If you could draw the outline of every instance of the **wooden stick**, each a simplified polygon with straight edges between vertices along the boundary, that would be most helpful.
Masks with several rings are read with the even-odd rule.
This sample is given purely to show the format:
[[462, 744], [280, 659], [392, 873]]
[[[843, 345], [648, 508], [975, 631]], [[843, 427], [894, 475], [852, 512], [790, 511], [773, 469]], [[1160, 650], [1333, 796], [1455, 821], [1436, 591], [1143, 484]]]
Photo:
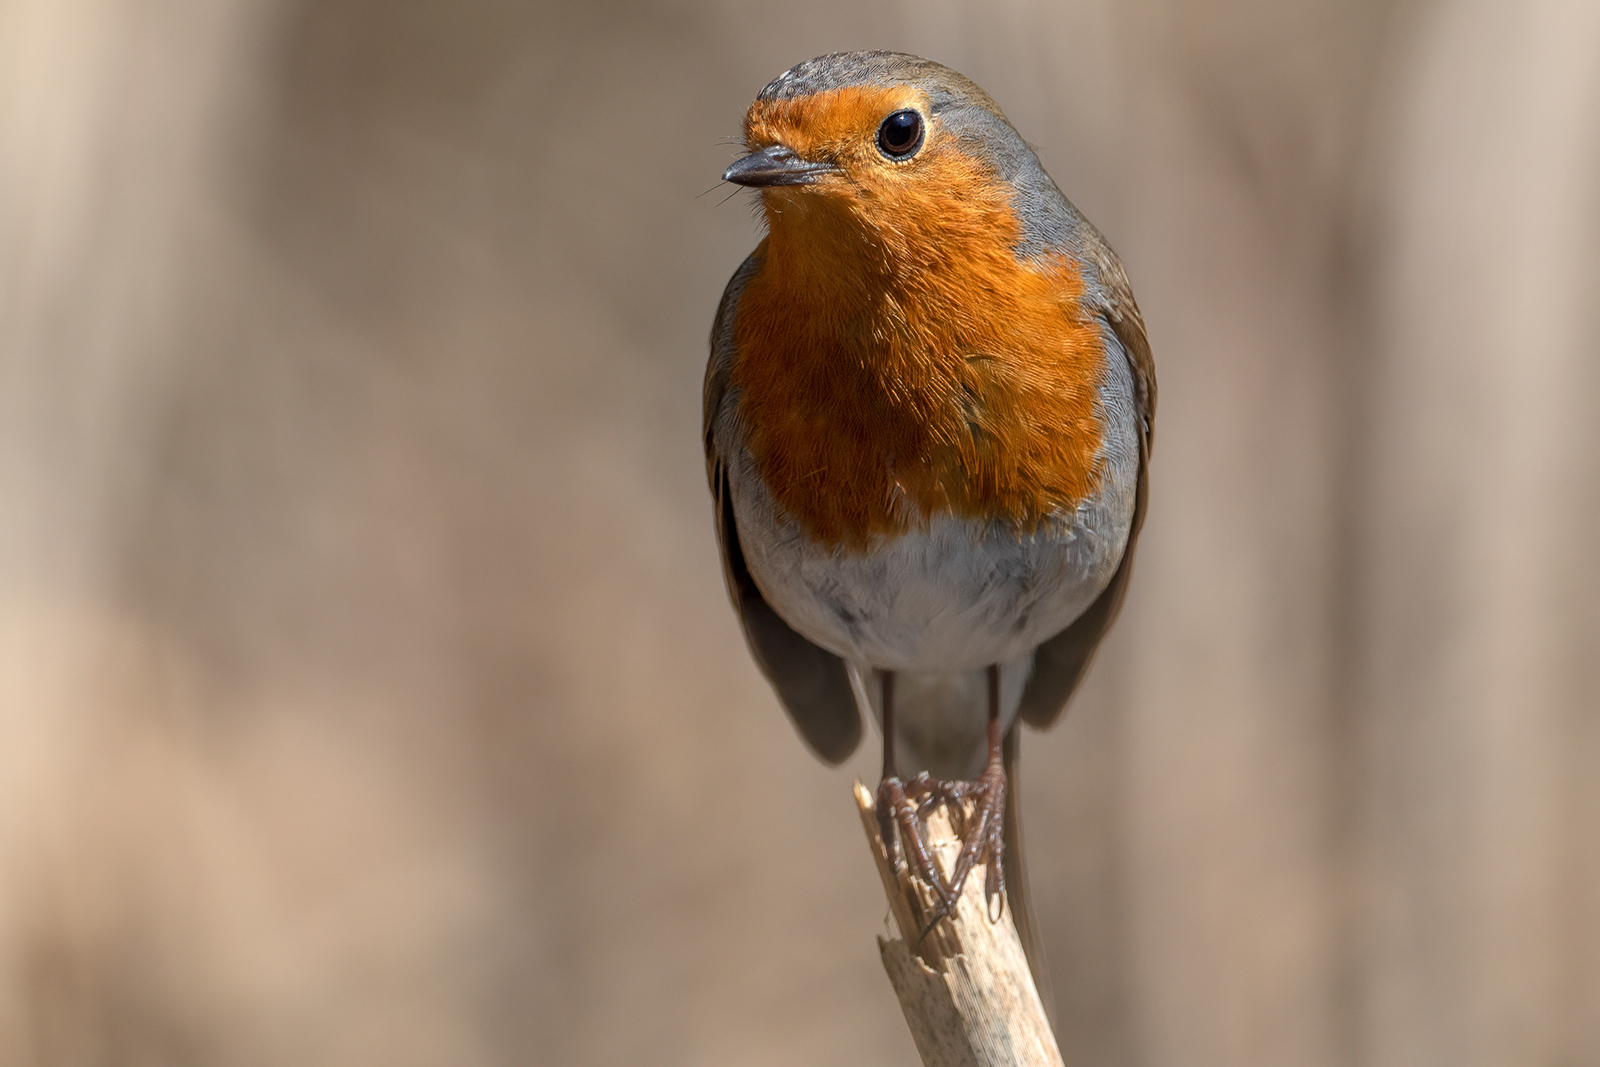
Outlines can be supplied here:
[[[857, 781], [854, 795], [900, 937], [878, 939], [880, 954], [925, 1067], [1061, 1067], [1063, 1062], [1034, 984], [1008, 907], [998, 921], [991, 923], [985, 913], [983, 865], [973, 866], [954, 913], [939, 923], [919, 945], [916, 939], [936, 903], [933, 894], [916, 880], [893, 869], [880, 836], [873, 793]], [[947, 873], [961, 847], [942, 808], [928, 816], [928, 835], [937, 862]]]

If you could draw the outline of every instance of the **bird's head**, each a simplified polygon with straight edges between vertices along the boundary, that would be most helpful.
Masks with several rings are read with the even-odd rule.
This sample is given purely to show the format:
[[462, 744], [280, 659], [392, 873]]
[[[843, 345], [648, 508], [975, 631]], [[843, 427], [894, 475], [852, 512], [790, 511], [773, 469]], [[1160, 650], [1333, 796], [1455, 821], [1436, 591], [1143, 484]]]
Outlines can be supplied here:
[[[744, 131], [747, 154], [728, 167], [723, 179], [758, 189], [773, 240], [799, 243], [849, 259], [853, 251], [903, 271], [908, 259], [923, 263], [966, 245], [1026, 254], [1049, 245], [1047, 229], [1063, 230], [1059, 199], [1033, 153], [986, 92], [962, 75], [920, 57], [888, 52], [836, 53], [802, 63], [777, 78], [760, 93], [745, 117]], [[1047, 186], [1053, 194], [1038, 210], [1028, 192]]]

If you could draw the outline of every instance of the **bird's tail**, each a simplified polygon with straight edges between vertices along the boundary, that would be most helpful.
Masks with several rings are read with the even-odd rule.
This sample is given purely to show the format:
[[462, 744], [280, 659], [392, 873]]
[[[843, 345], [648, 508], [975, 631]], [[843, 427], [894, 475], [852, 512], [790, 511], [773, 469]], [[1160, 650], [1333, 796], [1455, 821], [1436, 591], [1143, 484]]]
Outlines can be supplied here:
[[1002, 749], [1007, 784], [1004, 835], [1003, 869], [1006, 888], [1006, 905], [1011, 911], [1039, 996], [1053, 1026], [1055, 1019], [1054, 997], [1027, 878], [1023, 854], [1020, 805], [1019, 756], [1021, 724], [1017, 723], [1006, 735]]

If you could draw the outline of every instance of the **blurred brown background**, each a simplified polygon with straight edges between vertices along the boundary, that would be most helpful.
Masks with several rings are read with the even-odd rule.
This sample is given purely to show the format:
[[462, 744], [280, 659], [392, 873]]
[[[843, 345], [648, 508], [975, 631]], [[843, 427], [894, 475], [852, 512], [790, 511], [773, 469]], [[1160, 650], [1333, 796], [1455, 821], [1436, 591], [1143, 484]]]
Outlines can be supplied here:
[[1067, 719], [1024, 745], [1026, 828], [1069, 1064], [1474, 1067], [1600, 1064], [1600, 4], [1587, 0], [1266, 0], [787, 4], [357, 0], [12, 0], [0, 4], [0, 1063], [23, 1065], [904, 1064], [915, 1058], [872, 944], [885, 912], [848, 797], [850, 775], [812, 762], [747, 657], [720, 584], [698, 438], [705, 340], [720, 287], [758, 236], [746, 198], [715, 187], [748, 100], [792, 62], [838, 48], [895, 47], [942, 59], [988, 88], [1126, 260], [1148, 320], [1162, 383], [1152, 509], [1127, 611]]

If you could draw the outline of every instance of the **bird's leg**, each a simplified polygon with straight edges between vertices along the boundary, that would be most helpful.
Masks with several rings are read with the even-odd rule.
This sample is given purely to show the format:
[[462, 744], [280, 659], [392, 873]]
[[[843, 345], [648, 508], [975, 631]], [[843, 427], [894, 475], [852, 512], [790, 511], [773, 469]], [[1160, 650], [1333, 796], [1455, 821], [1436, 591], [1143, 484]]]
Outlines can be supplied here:
[[[1000, 714], [1000, 674], [998, 665], [988, 667], [988, 706], [987, 729], [988, 756], [984, 770], [977, 781], [944, 783], [920, 778], [913, 782], [913, 793], [926, 793], [935, 803], [943, 801], [955, 812], [959, 812], [963, 801], [970, 796], [975, 800], [973, 812], [959, 831], [963, 844], [950, 879], [949, 891], [922, 932], [922, 937], [952, 910], [973, 864], [986, 859], [985, 902], [994, 922], [1004, 909], [1003, 838], [1007, 782], [1005, 774]], [[994, 911], [995, 899], [1000, 899], [1001, 912]]]
[[[891, 863], [897, 871], [903, 870], [905, 862], [897, 848], [895, 829], [897, 825], [906, 854], [922, 881], [940, 897], [940, 904], [935, 914], [942, 916], [954, 907], [955, 897], [935, 866], [927, 842], [919, 809], [908, 796], [905, 786], [898, 776], [894, 756], [893, 693], [893, 671], [884, 670], [882, 674], [882, 696], [883, 770], [876, 798], [876, 811], [881, 837]], [[926, 778], [926, 774], [917, 776], [915, 784], [920, 785]]]

